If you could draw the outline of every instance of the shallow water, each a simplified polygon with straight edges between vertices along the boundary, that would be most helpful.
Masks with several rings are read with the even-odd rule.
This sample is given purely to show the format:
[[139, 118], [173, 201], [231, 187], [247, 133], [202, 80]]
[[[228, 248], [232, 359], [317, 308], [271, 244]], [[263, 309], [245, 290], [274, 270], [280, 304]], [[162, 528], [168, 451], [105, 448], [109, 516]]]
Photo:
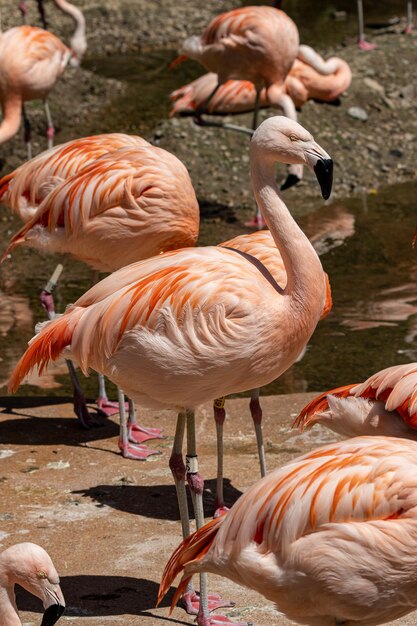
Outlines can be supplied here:
[[[377, 194], [330, 204], [300, 218], [299, 222], [319, 251], [323, 265], [330, 277], [334, 302], [333, 311], [318, 327], [303, 358], [278, 380], [263, 389], [263, 394], [318, 390], [360, 381], [378, 369], [417, 358], [417, 289], [417, 251], [411, 248], [411, 240], [416, 224], [415, 198], [417, 193], [417, 181], [384, 190]], [[38, 301], [38, 294], [52, 272], [59, 258], [39, 254], [28, 249], [20, 249], [3, 266], [0, 278], [0, 333], [2, 347], [0, 365], [0, 384], [4, 384], [13, 364], [21, 354], [36, 322], [44, 317]], [[91, 272], [87, 267], [68, 258], [64, 262], [65, 270], [56, 292], [56, 309], [62, 312], [67, 302], [72, 302], [91, 285]], [[228, 222], [230, 209], [218, 207], [218, 217], [214, 228], [211, 212], [205, 209], [202, 216], [201, 238], [206, 243], [216, 243], [236, 234], [248, 231], [239, 220], [232, 224]], [[44, 394], [46, 386], [48, 395], [61, 396], [70, 392], [64, 365], [54, 372], [34, 381], [36, 386], [22, 387], [20, 394]], [[2, 241], [16, 226], [5, 213], [0, 226]], [[82, 384], [93, 398], [96, 391], [95, 376]]]

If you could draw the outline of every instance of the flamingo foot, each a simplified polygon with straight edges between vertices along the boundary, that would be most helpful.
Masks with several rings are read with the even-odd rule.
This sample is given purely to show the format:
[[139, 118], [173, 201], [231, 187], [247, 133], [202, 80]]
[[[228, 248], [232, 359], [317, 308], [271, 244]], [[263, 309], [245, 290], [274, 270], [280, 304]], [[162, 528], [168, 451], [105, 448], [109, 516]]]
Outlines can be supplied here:
[[364, 39], [360, 39], [358, 42], [358, 45], [361, 50], [368, 51], [374, 50], [377, 46], [376, 44], [368, 42]]
[[[107, 417], [109, 417], [119, 413], [120, 411], [119, 402], [110, 401], [107, 397], [99, 396], [96, 400], [97, 408], [98, 412], [102, 414]], [[125, 403], [126, 411], [128, 411], [128, 403]]]
[[144, 443], [146, 441], [154, 439], [165, 439], [165, 437], [162, 433], [162, 430], [157, 428], [149, 428], [143, 427], [138, 424], [134, 423], [135, 424], [128, 424], [128, 438], [130, 442], [140, 444]]
[[119, 448], [121, 451], [124, 458], [135, 460], [146, 460], [149, 456], [162, 454], [157, 450], [151, 450], [148, 446], [144, 445], [140, 445], [128, 444], [125, 447], [120, 439], [119, 442]]
[[198, 616], [197, 621], [198, 626], [222, 626], [225, 624], [232, 626], [252, 626], [252, 623], [248, 622], [236, 622], [227, 617], [223, 615], [215, 615], [211, 616]]
[[412, 34], [413, 30], [413, 26], [411, 25], [407, 25], [409, 26], [406, 26], [404, 33], [408, 35]]
[[224, 505], [220, 505], [222, 506], [217, 506], [217, 507], [213, 516], [213, 518], [217, 518], [220, 517], [225, 514], [229, 511], [229, 507], [228, 507]]
[[94, 427], [102, 426], [101, 422], [96, 419], [89, 413], [84, 396], [82, 394], [74, 393], [73, 404], [74, 411], [82, 428], [87, 429]]
[[261, 214], [255, 214], [254, 218], [244, 223], [245, 226], [258, 228], [259, 230], [266, 227], [266, 223], [263, 218]]
[[[199, 611], [200, 603], [199, 593], [194, 590], [182, 594], [182, 599], [186, 612], [191, 615], [198, 615]], [[221, 595], [213, 593], [215, 594], [208, 594], [208, 611], [210, 612], [216, 609], [221, 608], [226, 608], [235, 607], [235, 602], [222, 600]], [[222, 616], [215, 616], [218, 617], [224, 617]]]

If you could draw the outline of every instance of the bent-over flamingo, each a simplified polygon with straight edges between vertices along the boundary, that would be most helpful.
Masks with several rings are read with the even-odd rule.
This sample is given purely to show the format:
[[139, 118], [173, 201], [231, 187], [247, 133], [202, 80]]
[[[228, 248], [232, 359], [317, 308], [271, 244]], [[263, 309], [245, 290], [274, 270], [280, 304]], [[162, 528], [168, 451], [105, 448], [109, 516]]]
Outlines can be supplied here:
[[[287, 278], [286, 287], [282, 289], [259, 261], [234, 250], [215, 246], [176, 251], [122, 268], [93, 287], [58, 319], [48, 323], [32, 341], [13, 372], [9, 388], [14, 391], [27, 373], [36, 365], [41, 369], [64, 352], [76, 360], [85, 373], [90, 367], [106, 375], [142, 405], [177, 408], [179, 412], [170, 465], [176, 485], [184, 537], [190, 533], [185, 483], [186, 478], [192, 492], [197, 526], [203, 525], [203, 481], [198, 471], [194, 409], [199, 404], [217, 397], [262, 386], [277, 377], [293, 363], [313, 332], [322, 313], [326, 295], [322, 266], [314, 249], [288, 211], [276, 185], [275, 166], [277, 162], [307, 165], [316, 172], [325, 198], [330, 195], [332, 179], [332, 160], [301, 125], [284, 117], [273, 117], [262, 123], [253, 136], [250, 152], [252, 181], [256, 198], [284, 262]], [[215, 624], [207, 614], [207, 590], [204, 576], [201, 581], [201, 600], [198, 616], [198, 624]], [[187, 470], [182, 459], [183, 436], [187, 425]]]
[[17, 583], [30, 593], [42, 600], [45, 611], [41, 626], [54, 626], [64, 611], [65, 607], [65, 601], [59, 583], [59, 576], [50, 557], [46, 551], [38, 545], [26, 542], [13, 545], [0, 553], [0, 622], [2, 626], [16, 626], [21, 623], [18, 615], [15, 598], [14, 587]]
[[[29, 26], [19, 26], [0, 33], [0, 97], [3, 119], [0, 125], [0, 144], [10, 140], [18, 131], [20, 126], [22, 111], [25, 102], [36, 99], [42, 99], [44, 103], [48, 126], [47, 130], [48, 148], [52, 147], [54, 134], [54, 129], [47, 101], [48, 96], [56, 81], [63, 72], [73, 53], [54, 35], [42, 29]], [[24, 112], [25, 124], [25, 137], [29, 160], [32, 155], [30, 128], [29, 122]]]
[[331, 390], [321, 394], [304, 407], [294, 422], [294, 426], [303, 429], [313, 427], [317, 422], [345, 437], [350, 437], [360, 435], [386, 435], [417, 440], [417, 362], [408, 364], [392, 366], [378, 372], [359, 384], [351, 384]]
[[[0, 189], [10, 205], [18, 211], [29, 210], [43, 197], [42, 201], [34, 215], [13, 238], [9, 249], [21, 243], [50, 252], [68, 253], [98, 270], [113, 271], [135, 261], [147, 258], [168, 250], [194, 245], [198, 236], [199, 220], [199, 207], [189, 175], [184, 165], [172, 154], [137, 137], [117, 134], [76, 140], [40, 155], [0, 181]], [[88, 427], [91, 423], [84, 396], [73, 369], [69, 364], [74, 390], [74, 409], [82, 424]], [[129, 438], [139, 444], [159, 433], [153, 429], [144, 429], [136, 424], [131, 404], [129, 431]], [[145, 458], [152, 452], [145, 447], [131, 446], [122, 437], [122, 450], [125, 457]], [[101, 377], [98, 403], [99, 409], [106, 412], [113, 409], [105, 394], [104, 382]], [[42, 302], [49, 315], [53, 315], [53, 302], [49, 293], [43, 292]], [[102, 156], [90, 161], [92, 155], [97, 156], [102, 151]], [[45, 193], [52, 186], [52, 191]]]
[[251, 588], [275, 604], [278, 610], [293, 621], [314, 626], [330, 626], [336, 624], [353, 624], [372, 626], [396, 619], [417, 608], [415, 574], [417, 563], [417, 446], [415, 442], [385, 437], [361, 437], [324, 446], [296, 459], [272, 472], [249, 488], [225, 515], [211, 521], [183, 542], [170, 558], [163, 574], [159, 595], [160, 601], [177, 575], [182, 572], [182, 578], [172, 603], [172, 608], [194, 573], [209, 572], [226, 577], [241, 585]]

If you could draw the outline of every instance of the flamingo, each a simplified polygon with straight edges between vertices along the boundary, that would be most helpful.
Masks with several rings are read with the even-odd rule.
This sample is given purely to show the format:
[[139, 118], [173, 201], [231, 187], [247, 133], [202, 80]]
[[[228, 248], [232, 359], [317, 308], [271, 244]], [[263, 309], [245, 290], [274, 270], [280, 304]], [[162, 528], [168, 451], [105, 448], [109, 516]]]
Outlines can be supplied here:
[[229, 80], [249, 80], [255, 85], [256, 97], [254, 112], [253, 128], [256, 129], [259, 98], [262, 88], [266, 89], [266, 96], [271, 105], [281, 107], [286, 115], [295, 121], [297, 117], [294, 105], [290, 97], [285, 93], [284, 82], [297, 56], [299, 44], [298, 30], [293, 21], [280, 9], [267, 6], [253, 6], [240, 8], [221, 14], [213, 19], [201, 35], [188, 38], [184, 43], [180, 52], [182, 58], [187, 57], [197, 60], [209, 71], [218, 75], [218, 82], [196, 113], [197, 117], [203, 112], [218, 89]]
[[41, 599], [45, 610], [41, 626], [53, 626], [59, 619], [65, 609], [65, 601], [59, 583], [59, 577], [51, 558], [41, 546], [27, 542], [13, 545], [0, 553], [0, 622], [2, 626], [16, 626], [21, 623], [17, 610], [15, 598], [14, 587], [16, 583], [35, 596]]
[[373, 626], [396, 619], [417, 608], [415, 581], [417, 538], [416, 526], [417, 522], [417, 443], [410, 441], [386, 437], [361, 437], [321, 447], [275, 470], [249, 488], [226, 514], [211, 521], [185, 540], [172, 555], [163, 574], [158, 599], [159, 603], [178, 573], [183, 573], [171, 606], [171, 611], [180, 594], [195, 573], [209, 572], [226, 577], [239, 584], [254, 590], [276, 605], [278, 610], [293, 621], [314, 626], [329, 626], [333, 624], [357, 624]]
[[385, 435], [417, 440], [417, 362], [408, 364], [392, 366], [378, 372], [360, 384], [351, 384], [331, 390], [321, 394], [304, 407], [294, 422], [294, 426], [303, 429], [313, 427], [317, 422], [345, 437], [350, 437], [360, 435]]
[[0, 144], [4, 143], [13, 137], [19, 130], [22, 112], [22, 106], [25, 125], [25, 137], [29, 160], [32, 155], [30, 124], [24, 110], [24, 102], [36, 99], [43, 99], [48, 126], [47, 130], [48, 148], [53, 146], [54, 129], [47, 99], [50, 91], [72, 57], [74, 53], [68, 48], [54, 35], [42, 29], [29, 26], [18, 26], [10, 29], [0, 35], [0, 97], [3, 119], [0, 125]]
[[[189, 175], [184, 165], [172, 154], [147, 142], [139, 137], [115, 134], [76, 140], [40, 155], [0, 181], [0, 192], [11, 207], [18, 211], [26, 218], [32, 212], [32, 216], [14, 237], [4, 256], [17, 244], [24, 244], [50, 252], [68, 253], [98, 270], [111, 272], [137, 260], [145, 259], [165, 251], [194, 245], [198, 236], [199, 220], [199, 207]], [[83, 427], [92, 426], [84, 397], [73, 367], [68, 362], [74, 390], [74, 409]], [[158, 437], [161, 431], [140, 427], [137, 423], [131, 402], [128, 438], [132, 442], [141, 444], [148, 439]], [[143, 459], [156, 452], [144, 446], [130, 445], [122, 430], [120, 446], [125, 457]], [[103, 379], [100, 375], [98, 405], [100, 410], [110, 414], [116, 407], [108, 401]], [[42, 292], [41, 301], [50, 318], [54, 316], [54, 306], [49, 287]]]
[[[83, 14], [80, 9], [66, 0], [54, 0], [55, 5], [63, 12], [71, 16], [75, 23], [76, 28], [70, 40], [70, 47], [74, 54], [74, 62], [80, 62], [87, 49], [87, 45], [85, 23], [85, 19]], [[41, 19], [43, 28], [47, 29], [48, 26], [44, 8], [43, 0], [37, 0], [37, 4]], [[23, 21], [25, 23], [27, 10], [25, 0], [19, 0], [19, 8]]]
[[[259, 261], [263, 265], [278, 284], [285, 285], [287, 281], [287, 275], [282, 258], [271, 234], [267, 229], [249, 234], [241, 235], [219, 245], [226, 248], [232, 248], [244, 255], [249, 255]], [[214, 417], [216, 426], [217, 442], [217, 471], [216, 494], [216, 509], [215, 516], [219, 515], [227, 509], [225, 505], [223, 487], [223, 428], [226, 417], [225, 406], [225, 398], [218, 398], [214, 403]], [[262, 430], [262, 410], [259, 399], [259, 389], [253, 389], [251, 393], [249, 407], [255, 430], [261, 476], [266, 476], [266, 461]], [[325, 304], [320, 319], [324, 319], [330, 312], [332, 307], [331, 289], [327, 273], [323, 272], [323, 277], [325, 284], [326, 295]], [[306, 345], [301, 351], [301, 357], [304, 353]]]
[[[301, 45], [299, 49], [299, 54], [285, 80], [285, 91], [291, 98], [298, 109], [310, 98], [330, 102], [334, 101], [345, 91], [349, 88], [352, 76], [349, 65], [343, 60], [337, 57], [333, 57], [325, 60], [309, 46]], [[221, 85], [207, 105], [206, 112], [212, 114], [226, 114], [244, 112], [253, 110], [256, 102], [256, 91], [251, 81], [240, 81], [230, 80]], [[207, 100], [217, 83], [217, 74], [208, 73], [169, 94], [173, 104], [169, 115], [195, 113]], [[265, 88], [260, 92], [259, 101], [259, 106], [264, 107], [269, 106]]]
[[[186, 478], [191, 490], [197, 526], [203, 525], [203, 481], [198, 469], [195, 429], [195, 407], [202, 402], [232, 393], [259, 387], [276, 378], [292, 364], [315, 329], [325, 303], [325, 286], [322, 266], [313, 247], [291, 216], [278, 190], [275, 179], [276, 162], [305, 164], [315, 171], [325, 198], [331, 193], [332, 160], [301, 125], [285, 117], [273, 117], [262, 123], [253, 136], [250, 153], [252, 179], [255, 195], [283, 260], [287, 276], [286, 286], [281, 288], [256, 259], [235, 250], [214, 246], [173, 251], [120, 269], [93, 287], [59, 318], [48, 323], [32, 341], [12, 373], [9, 389], [15, 390], [28, 372], [36, 365], [41, 369], [64, 352], [76, 360], [86, 374], [89, 367], [106, 375], [138, 403], [148, 406], [176, 408], [179, 412], [170, 465], [175, 480], [184, 537], [190, 533], [185, 483]], [[207, 614], [208, 603], [206, 581], [202, 575], [198, 623], [202, 626], [216, 623]], [[182, 450], [185, 427], [187, 431], [187, 469], [183, 463]], [[190, 590], [185, 598], [189, 608], [193, 596]]]

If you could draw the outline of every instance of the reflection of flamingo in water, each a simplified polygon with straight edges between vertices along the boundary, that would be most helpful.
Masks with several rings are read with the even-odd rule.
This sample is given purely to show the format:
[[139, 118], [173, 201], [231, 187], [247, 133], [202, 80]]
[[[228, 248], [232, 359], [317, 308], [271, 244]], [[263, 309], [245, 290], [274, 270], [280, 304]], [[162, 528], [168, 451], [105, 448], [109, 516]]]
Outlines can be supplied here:
[[228, 578], [241, 585], [254, 590], [273, 603], [282, 614], [297, 623], [324, 626], [332, 624], [356, 624], [379, 625], [403, 616], [417, 608], [415, 579], [417, 541], [416, 528], [417, 516], [416, 501], [417, 443], [386, 437], [361, 437], [321, 447], [275, 470], [249, 488], [239, 499], [227, 514], [211, 521], [183, 542], [172, 555], [165, 568], [158, 597], [158, 603], [168, 591], [176, 576], [181, 573], [182, 577], [172, 602], [172, 608], [194, 574], [207, 571]]
[[[285, 80], [285, 91], [292, 99], [296, 107], [300, 107], [310, 98], [328, 102], [335, 101], [351, 84], [351, 73], [348, 63], [337, 57], [332, 57], [326, 61], [309, 46], [300, 45], [298, 56]], [[230, 80], [220, 86], [212, 98], [207, 101], [217, 83], [217, 74], [209, 73], [174, 91], [170, 96], [173, 103], [170, 116], [177, 114], [193, 114], [207, 102], [204, 112], [212, 114], [226, 114], [250, 111], [254, 109], [256, 101], [256, 91], [254, 85], [249, 81], [240, 81]], [[259, 95], [259, 107], [269, 106], [266, 90], [264, 87]]]
[[[48, 323], [33, 340], [12, 374], [10, 389], [15, 389], [29, 370], [38, 365], [41, 369], [67, 349], [85, 371], [90, 367], [106, 374], [133, 398], [145, 405], [180, 408], [170, 464], [176, 483], [184, 537], [189, 534], [188, 508], [185, 487], [186, 476], [192, 492], [198, 528], [203, 524], [203, 482], [197, 468], [194, 407], [213, 398], [261, 386], [277, 377], [292, 364], [313, 332], [322, 313], [326, 295], [322, 266], [312, 246], [291, 216], [278, 191], [275, 179], [275, 162], [306, 164], [314, 170], [321, 184], [323, 196], [328, 197], [331, 189], [332, 164], [327, 154], [299, 124], [284, 117], [274, 117], [265, 121], [255, 133], [251, 145], [251, 166], [254, 191], [284, 262], [287, 278], [286, 288], [281, 288], [258, 260], [218, 246], [175, 251], [122, 268], [93, 287], [58, 319]], [[207, 589], [203, 576], [198, 623], [206, 625], [215, 623], [207, 614]], [[182, 460], [183, 436], [187, 424], [187, 469]]]
[[[0, 182], [0, 190], [10, 206], [26, 217], [40, 201], [39, 208], [14, 237], [8, 250], [19, 244], [24, 244], [50, 252], [68, 253], [101, 271], [113, 271], [135, 261], [157, 255], [164, 251], [194, 245], [198, 235], [199, 208], [187, 170], [177, 158], [164, 150], [153, 146], [141, 138], [115, 134], [76, 140], [53, 149], [19, 168]], [[85, 399], [71, 364], [70, 372], [74, 388], [74, 409], [82, 424], [88, 428], [91, 424]], [[138, 443], [159, 435], [158, 429], [144, 429], [136, 424], [131, 403], [131, 416], [129, 428], [129, 438]], [[130, 446], [126, 440], [122, 440], [123, 455], [146, 459], [150, 452], [145, 446], [140, 447]], [[105, 412], [115, 410], [105, 394], [104, 379], [100, 376], [99, 409]], [[51, 317], [55, 313], [49, 288], [42, 296], [43, 305]]]
[[380, 435], [407, 438], [417, 440], [417, 362], [404, 365], [397, 365], [382, 370], [373, 375], [364, 382], [359, 384], [351, 384], [325, 392], [314, 399], [302, 410], [293, 425], [303, 429], [313, 427], [317, 422], [341, 435], [348, 437], [360, 435]]

